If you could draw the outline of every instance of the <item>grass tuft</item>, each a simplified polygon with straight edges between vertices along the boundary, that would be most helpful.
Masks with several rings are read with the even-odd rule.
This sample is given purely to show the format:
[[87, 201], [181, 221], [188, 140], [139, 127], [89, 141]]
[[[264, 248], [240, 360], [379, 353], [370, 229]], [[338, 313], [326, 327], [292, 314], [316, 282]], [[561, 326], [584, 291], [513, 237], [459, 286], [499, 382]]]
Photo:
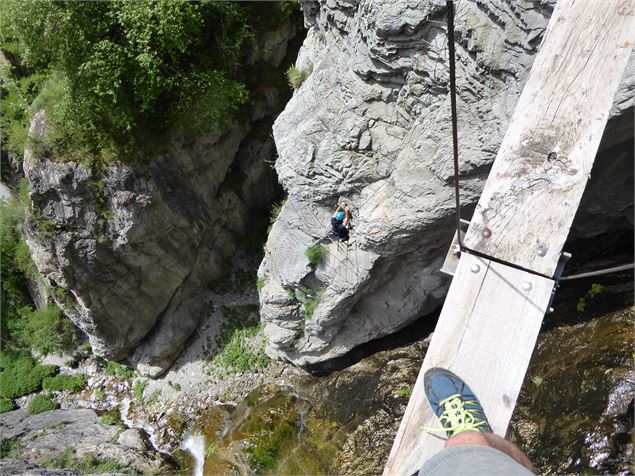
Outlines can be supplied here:
[[314, 295], [316, 296], [311, 297], [305, 302], [303, 306], [305, 315], [307, 319], [311, 319], [327, 287], [323, 287]]
[[87, 382], [88, 378], [85, 374], [71, 375], [65, 374], [61, 374], [54, 377], [48, 377], [43, 380], [42, 386], [44, 390], [79, 392], [84, 388]]
[[294, 65], [290, 65], [286, 72], [288, 83], [293, 90], [297, 90], [308, 77], [312, 71], [310, 70], [303, 70], [298, 68]]
[[404, 387], [399, 389], [398, 393], [399, 397], [404, 398], [410, 398], [413, 392], [413, 387], [409, 386], [410, 387]]
[[54, 410], [59, 408], [59, 404], [51, 398], [47, 396], [43, 395], [36, 395], [33, 399], [28, 406], [28, 410], [29, 414], [34, 415], [45, 412]]
[[310, 247], [305, 250], [305, 255], [309, 260], [310, 265], [314, 266], [320, 262], [328, 253], [328, 251], [326, 247], [320, 244], [318, 244]]

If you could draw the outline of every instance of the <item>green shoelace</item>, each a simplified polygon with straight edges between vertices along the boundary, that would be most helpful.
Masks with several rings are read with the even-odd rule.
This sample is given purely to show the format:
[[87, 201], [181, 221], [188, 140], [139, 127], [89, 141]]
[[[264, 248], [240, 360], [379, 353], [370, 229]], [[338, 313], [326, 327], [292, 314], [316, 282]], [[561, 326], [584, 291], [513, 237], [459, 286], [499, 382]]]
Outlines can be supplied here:
[[480, 427], [486, 424], [481, 413], [476, 409], [465, 408], [466, 405], [478, 405], [477, 401], [462, 401], [459, 394], [455, 394], [441, 401], [438, 405], [445, 409], [439, 418], [440, 422], [445, 427], [439, 428], [424, 428], [425, 431], [432, 432], [446, 432], [451, 436], [465, 431], [472, 430], [480, 431]]

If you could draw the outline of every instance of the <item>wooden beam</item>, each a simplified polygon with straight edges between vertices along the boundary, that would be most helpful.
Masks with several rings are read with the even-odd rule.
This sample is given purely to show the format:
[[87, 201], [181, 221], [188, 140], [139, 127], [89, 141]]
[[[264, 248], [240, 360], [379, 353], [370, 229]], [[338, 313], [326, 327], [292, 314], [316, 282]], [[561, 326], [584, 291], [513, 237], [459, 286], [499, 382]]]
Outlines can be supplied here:
[[534, 63], [474, 214], [464, 242], [467, 247], [552, 277], [590, 173], [614, 98], [635, 39], [635, 0], [560, 0], [555, 8], [539, 53]]
[[393, 446], [384, 474], [389, 475], [409, 475], [418, 470], [424, 461], [444, 447], [445, 433], [427, 433], [423, 427], [436, 428], [440, 425], [427, 401], [423, 386], [423, 375], [431, 366], [450, 369], [465, 380], [480, 399], [494, 432], [501, 435], [505, 434], [535, 343], [554, 283], [552, 280], [473, 256], [464, 254], [461, 258], [432, 340]]
[[[635, 38], [635, 0], [560, 0], [556, 6], [543, 41], [465, 238], [465, 244], [470, 248], [548, 276], [553, 274], [590, 172], [612, 103]], [[444, 440], [423, 428], [439, 425], [428, 404], [423, 387], [423, 377], [427, 369], [438, 366], [450, 369], [466, 380], [480, 399], [495, 433], [504, 436], [520, 390], [553, 285], [551, 279], [463, 253], [436, 329], [383, 474], [407, 476], [418, 470], [425, 460], [443, 448]]]

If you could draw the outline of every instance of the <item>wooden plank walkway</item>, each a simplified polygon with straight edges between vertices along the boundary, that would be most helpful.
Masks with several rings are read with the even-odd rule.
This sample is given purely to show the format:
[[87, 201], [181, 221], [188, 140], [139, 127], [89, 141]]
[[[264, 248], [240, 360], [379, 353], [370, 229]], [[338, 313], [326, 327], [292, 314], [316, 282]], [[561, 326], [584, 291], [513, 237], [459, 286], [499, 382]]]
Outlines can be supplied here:
[[[466, 235], [465, 243], [468, 247], [548, 276], [552, 276], [589, 175], [615, 94], [635, 39], [635, 0], [560, 0], [556, 6], [540, 49]], [[422, 428], [439, 426], [423, 392], [423, 374], [434, 365], [447, 368], [463, 377], [479, 397], [495, 433], [504, 437], [518, 396], [550, 296], [553, 283], [551, 279], [463, 253], [438, 323], [383, 474], [405, 476], [417, 471], [425, 460], [443, 448], [445, 435], [427, 433]]]

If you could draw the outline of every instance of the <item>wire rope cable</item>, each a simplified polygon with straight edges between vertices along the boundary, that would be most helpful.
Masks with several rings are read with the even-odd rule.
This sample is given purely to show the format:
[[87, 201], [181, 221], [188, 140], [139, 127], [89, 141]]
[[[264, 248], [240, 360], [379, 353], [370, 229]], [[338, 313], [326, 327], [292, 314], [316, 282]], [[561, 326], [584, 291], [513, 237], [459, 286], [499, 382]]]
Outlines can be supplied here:
[[450, 93], [452, 128], [453, 158], [454, 168], [455, 211], [455, 223], [459, 250], [463, 250], [460, 225], [460, 209], [459, 168], [458, 145], [458, 127], [456, 101], [456, 81], [455, 58], [454, 17], [454, 4], [453, 0], [447, 0], [447, 20], [450, 80]]
[[623, 265], [594, 271], [561, 277], [559, 281], [573, 280], [578, 279], [613, 273], [635, 269], [635, 263], [631, 263]]

